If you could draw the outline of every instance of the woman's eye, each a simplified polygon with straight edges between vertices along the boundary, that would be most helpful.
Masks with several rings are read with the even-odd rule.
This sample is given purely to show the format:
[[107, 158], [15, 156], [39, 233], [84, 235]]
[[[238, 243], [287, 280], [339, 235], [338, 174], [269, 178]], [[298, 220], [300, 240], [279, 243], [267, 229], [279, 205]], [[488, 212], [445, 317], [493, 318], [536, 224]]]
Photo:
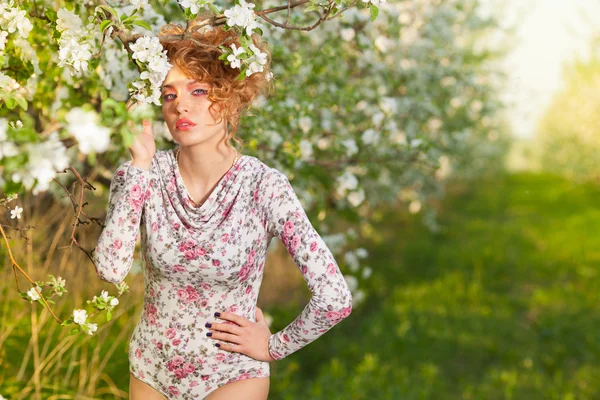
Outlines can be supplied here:
[[168, 97], [171, 96], [175, 96], [172, 94], [167, 94], [163, 96], [163, 100], [168, 101], [172, 99], [173, 98]]
[[195, 93], [200, 92], [204, 94], [208, 94], [208, 91], [205, 89], [196, 89], [191, 93]]

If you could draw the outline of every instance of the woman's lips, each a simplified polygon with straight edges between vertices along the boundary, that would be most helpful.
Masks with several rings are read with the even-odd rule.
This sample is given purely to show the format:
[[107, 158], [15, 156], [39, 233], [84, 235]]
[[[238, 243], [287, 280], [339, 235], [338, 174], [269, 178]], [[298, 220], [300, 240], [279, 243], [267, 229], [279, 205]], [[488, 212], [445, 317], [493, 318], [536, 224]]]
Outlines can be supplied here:
[[181, 119], [176, 122], [176, 128], [181, 131], [185, 131], [189, 130], [195, 126], [195, 124], [189, 120], [187, 119]]

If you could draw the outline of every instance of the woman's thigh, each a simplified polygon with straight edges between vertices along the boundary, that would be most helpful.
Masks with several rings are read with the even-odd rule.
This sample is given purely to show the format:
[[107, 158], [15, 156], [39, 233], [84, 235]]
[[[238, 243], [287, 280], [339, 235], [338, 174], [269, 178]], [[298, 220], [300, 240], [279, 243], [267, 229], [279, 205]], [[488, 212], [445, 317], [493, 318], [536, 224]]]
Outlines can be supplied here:
[[261, 377], [259, 378], [248, 378], [226, 384], [220, 387], [211, 393], [206, 398], [206, 400], [266, 400], [268, 395], [270, 384], [269, 377]]
[[130, 373], [130, 378], [129, 395], [130, 400], [163, 400], [168, 399], [152, 387], [146, 383], [138, 379]]

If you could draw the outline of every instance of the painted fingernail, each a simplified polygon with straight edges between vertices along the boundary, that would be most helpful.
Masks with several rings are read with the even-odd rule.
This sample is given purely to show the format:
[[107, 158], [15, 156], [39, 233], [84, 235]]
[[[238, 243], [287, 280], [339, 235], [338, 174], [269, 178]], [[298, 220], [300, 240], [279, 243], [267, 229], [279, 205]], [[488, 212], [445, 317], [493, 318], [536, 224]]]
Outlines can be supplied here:
[[221, 313], [219, 312], [215, 312], [214, 315], [216, 317], [220, 317]]
[[218, 343], [215, 344], [216, 347], [220, 347], [220, 344]]
[[208, 332], [206, 335], [210, 337], [211, 335], [212, 337], [212, 332]]
[[205, 327], [209, 328], [212, 327], [212, 324], [207, 322], [205, 325]]

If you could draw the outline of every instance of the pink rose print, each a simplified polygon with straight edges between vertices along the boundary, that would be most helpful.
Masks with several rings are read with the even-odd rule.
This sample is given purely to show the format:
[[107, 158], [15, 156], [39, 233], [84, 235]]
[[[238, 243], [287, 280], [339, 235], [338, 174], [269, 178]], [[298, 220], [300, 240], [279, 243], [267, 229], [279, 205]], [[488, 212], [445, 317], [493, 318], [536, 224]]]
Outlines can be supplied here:
[[183, 378], [187, 375], [186, 374], [181, 368], [178, 368], [173, 371], [176, 378], [182, 379]]
[[123, 176], [125, 173], [125, 171], [123, 170], [119, 170], [116, 175], [119, 176]]
[[310, 247], [310, 251], [312, 252], [316, 251], [317, 247], [318, 249], [318, 244], [316, 241], [312, 243]]
[[190, 387], [195, 387], [199, 385], [199, 382], [196, 380], [194, 380], [190, 382]]
[[181, 339], [177, 338], [175, 339], [173, 339], [171, 343], [172, 343], [172, 345], [176, 347], [177, 346], [181, 343]]
[[199, 248], [196, 250], [196, 254], [201, 257], [205, 255], [206, 255], [207, 252], [206, 249], [202, 248]]
[[291, 236], [294, 232], [294, 225], [292, 221], [287, 221], [284, 225], [283, 232], [285, 236]]
[[252, 286], [247, 286], [245, 293], [248, 294], [252, 291]]
[[251, 374], [246, 372], [247, 373], [243, 373], [236, 377], [238, 378], [235, 379], [236, 381], [250, 378], [253, 376]]
[[218, 260], [213, 259], [212, 262], [213, 266], [220, 266], [220, 261]]
[[300, 245], [301, 241], [300, 236], [298, 235], [294, 235], [291, 242], [291, 248], [293, 252], [297, 252], [296, 251]]
[[178, 231], [181, 226], [181, 224], [177, 222], [178, 223], [174, 223], [173, 226], [173, 227], [176, 231], [177, 229]]
[[326, 316], [329, 320], [334, 321], [336, 321], [340, 319], [341, 317], [340, 313], [336, 311], [328, 311], [326, 314]]
[[118, 250], [119, 249], [122, 247], [122, 241], [119, 239], [115, 239], [113, 243], [113, 248]]
[[248, 278], [250, 270], [250, 266], [247, 262], [238, 273], [238, 276], [241, 281], [245, 281]]
[[215, 360], [220, 362], [224, 360], [226, 356], [224, 353], [219, 353], [214, 357], [215, 359]]
[[138, 200], [141, 198], [142, 194], [142, 189], [139, 184], [138, 186], [137, 184], [133, 186], [130, 191], [130, 198], [134, 200]]
[[168, 387], [169, 393], [173, 396], [179, 396], [180, 394], [179, 390], [175, 387], [174, 386], [170, 386]]
[[179, 355], [175, 355], [172, 359], [172, 362], [174, 366], [178, 366], [184, 363], [184, 361], [185, 361], [183, 357]]
[[248, 256], [247, 260], [249, 264], [253, 264], [254, 262], [255, 255], [256, 253], [255, 249], [252, 249], [248, 255]]
[[179, 264], [174, 264], [172, 268], [174, 272], [185, 272], [188, 270], [185, 267]]
[[159, 226], [157, 222], [153, 222], [152, 225], [152, 230], [154, 233], [158, 232], [159, 228]]
[[283, 341], [288, 342], [290, 341], [289, 336], [286, 334], [285, 333], [282, 337]]
[[207, 375], [202, 375], [201, 377], [202, 381], [207, 381], [209, 378], [209, 376]]
[[230, 239], [230, 235], [228, 233], [224, 233], [226, 234], [223, 234], [221, 240], [223, 243], [227, 243], [229, 240]]
[[163, 348], [163, 344], [162, 342], [158, 342], [156, 345], [156, 347], [160, 350], [164, 349]]
[[176, 335], [176, 330], [172, 328], [170, 328], [165, 332], [165, 336], [169, 339], [171, 339], [175, 337]]
[[188, 291], [184, 289], [181, 289], [177, 291], [177, 295], [180, 300], [185, 302], [188, 300], [189, 296]]
[[195, 367], [194, 365], [190, 363], [186, 363], [183, 368], [185, 373], [187, 374], [191, 374], [192, 373], [195, 371]]
[[327, 272], [327, 274], [331, 276], [336, 274], [337, 273], [337, 269], [335, 264], [331, 263], [329, 264], [328, 264], [326, 272]]
[[198, 257], [197, 256], [193, 250], [186, 250], [184, 254], [186, 259], [189, 260], [194, 260]]
[[137, 358], [141, 358], [142, 356], [142, 351], [138, 348], [137, 350], [136, 348], [135, 355]]

